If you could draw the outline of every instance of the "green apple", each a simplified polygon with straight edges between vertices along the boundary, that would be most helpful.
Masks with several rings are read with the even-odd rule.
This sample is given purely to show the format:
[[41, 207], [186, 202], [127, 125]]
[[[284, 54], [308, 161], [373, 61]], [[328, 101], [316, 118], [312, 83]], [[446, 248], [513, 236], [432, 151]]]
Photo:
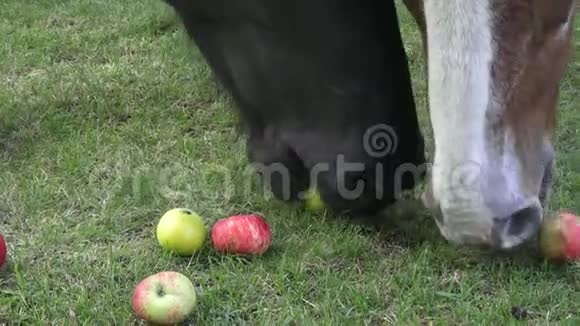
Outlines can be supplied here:
[[135, 288], [132, 297], [132, 307], [134, 312], [137, 317], [151, 323], [166, 325], [177, 324], [187, 319], [194, 309], [197, 303], [197, 297], [195, 289], [191, 281], [184, 275], [178, 272], [164, 271], [149, 276], [141, 281]]
[[191, 255], [202, 248], [207, 236], [207, 228], [202, 218], [197, 214], [189, 209], [181, 208], [176, 208], [168, 211], [162, 216], [158, 223], [156, 233], [159, 244], [163, 248], [174, 252], [180, 255], [187, 256]]
[[307, 209], [311, 210], [312, 211], [320, 211], [324, 209], [325, 205], [318, 191], [314, 189], [309, 189], [305, 197], [305, 202]]

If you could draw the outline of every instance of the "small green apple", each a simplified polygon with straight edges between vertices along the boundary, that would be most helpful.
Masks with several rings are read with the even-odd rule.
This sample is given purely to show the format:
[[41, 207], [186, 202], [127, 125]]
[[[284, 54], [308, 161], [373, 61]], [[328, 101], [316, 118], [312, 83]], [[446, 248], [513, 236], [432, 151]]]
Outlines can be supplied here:
[[325, 205], [318, 191], [314, 189], [309, 189], [305, 197], [305, 204], [307, 208], [308, 209], [312, 211], [320, 211], [324, 209]]
[[195, 289], [191, 281], [184, 275], [178, 272], [164, 271], [149, 276], [141, 281], [135, 288], [132, 297], [132, 307], [134, 312], [137, 317], [151, 323], [166, 325], [176, 324], [185, 320], [193, 311], [197, 303], [197, 297]]
[[181, 208], [176, 208], [168, 211], [162, 216], [158, 223], [156, 233], [158, 241], [161, 247], [174, 252], [180, 255], [187, 256], [192, 254], [201, 249], [207, 237], [207, 228], [202, 218], [197, 214], [189, 209]]

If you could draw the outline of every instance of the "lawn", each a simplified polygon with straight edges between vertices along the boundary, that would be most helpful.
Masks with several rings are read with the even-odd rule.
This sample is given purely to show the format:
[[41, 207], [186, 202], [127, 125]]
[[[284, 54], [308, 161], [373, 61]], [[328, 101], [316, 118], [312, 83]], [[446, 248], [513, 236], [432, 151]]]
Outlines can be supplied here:
[[[419, 210], [409, 220], [401, 219], [379, 234], [361, 225], [338, 220], [279, 203], [262, 192], [247, 165], [245, 150], [230, 100], [218, 90], [202, 57], [188, 41], [174, 13], [159, 0], [69, 0], [4, 0], [0, 5], [0, 228], [10, 245], [10, 262], [0, 273], [0, 325], [33, 324], [136, 324], [129, 301], [133, 288], [145, 276], [163, 270], [176, 270], [190, 276], [198, 291], [199, 303], [190, 321], [197, 324], [420, 324], [506, 324], [517, 322], [511, 312], [515, 306], [528, 311], [526, 320], [534, 324], [580, 324], [580, 264], [562, 267], [523, 257], [496, 257], [451, 247], [439, 235], [428, 213]], [[267, 256], [247, 260], [215, 254], [208, 245], [194, 257], [176, 257], [160, 249], [155, 240], [155, 225], [161, 215], [172, 207], [190, 207], [211, 222], [235, 213], [254, 212], [266, 215], [274, 231], [274, 243]], [[557, 147], [559, 152], [557, 180], [550, 206], [580, 210], [580, 53], [577, 49], [562, 86]], [[429, 136], [419, 35], [406, 11], [400, 11], [422, 124]], [[576, 22], [576, 36], [580, 36], [580, 22]]]

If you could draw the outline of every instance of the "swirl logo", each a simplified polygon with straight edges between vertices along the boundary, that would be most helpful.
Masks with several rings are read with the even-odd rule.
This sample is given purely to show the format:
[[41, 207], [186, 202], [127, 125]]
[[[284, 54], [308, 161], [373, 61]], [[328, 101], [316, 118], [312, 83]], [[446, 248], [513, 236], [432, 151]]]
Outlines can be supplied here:
[[372, 127], [367, 130], [364, 135], [364, 146], [366, 153], [376, 158], [392, 154], [397, 150], [398, 144], [398, 138], [394, 129], [387, 125], [383, 124], [379, 124]]

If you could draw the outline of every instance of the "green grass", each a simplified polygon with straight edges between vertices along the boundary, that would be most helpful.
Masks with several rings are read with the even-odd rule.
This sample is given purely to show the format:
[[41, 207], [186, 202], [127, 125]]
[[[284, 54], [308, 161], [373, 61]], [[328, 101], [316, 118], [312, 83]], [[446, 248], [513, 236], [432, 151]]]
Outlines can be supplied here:
[[[0, 324], [134, 324], [129, 300], [134, 286], [145, 276], [161, 270], [177, 270], [191, 277], [198, 290], [199, 304], [190, 321], [200, 324], [386, 324], [395, 323], [506, 324], [518, 322], [509, 313], [514, 306], [525, 307], [533, 324], [578, 324], [580, 320], [580, 265], [556, 266], [524, 258], [493, 257], [454, 248], [442, 240], [429, 216], [422, 212], [382, 233], [371, 232], [360, 225], [330, 220], [296, 207], [288, 207], [262, 195], [247, 169], [244, 146], [230, 102], [216, 90], [210, 72], [198, 52], [190, 45], [173, 12], [158, 0], [118, 1], [82, 0], [6, 0], [0, 6], [0, 230], [10, 243], [10, 263], [0, 273]], [[274, 244], [268, 255], [250, 260], [219, 255], [206, 246], [200, 254], [189, 258], [174, 257], [158, 248], [153, 231], [160, 216], [172, 207], [189, 207], [200, 213], [210, 224], [218, 218], [241, 212], [259, 212], [268, 217], [274, 232]], [[562, 86], [558, 138], [559, 161], [556, 188], [550, 205], [580, 210], [580, 103], [580, 68], [577, 50]], [[401, 13], [423, 127], [428, 130], [419, 35], [406, 12]], [[234, 189], [223, 187], [224, 182], [235, 185]], [[580, 24], [576, 24], [576, 34], [580, 36]], [[256, 191], [243, 191], [247, 185]]]

